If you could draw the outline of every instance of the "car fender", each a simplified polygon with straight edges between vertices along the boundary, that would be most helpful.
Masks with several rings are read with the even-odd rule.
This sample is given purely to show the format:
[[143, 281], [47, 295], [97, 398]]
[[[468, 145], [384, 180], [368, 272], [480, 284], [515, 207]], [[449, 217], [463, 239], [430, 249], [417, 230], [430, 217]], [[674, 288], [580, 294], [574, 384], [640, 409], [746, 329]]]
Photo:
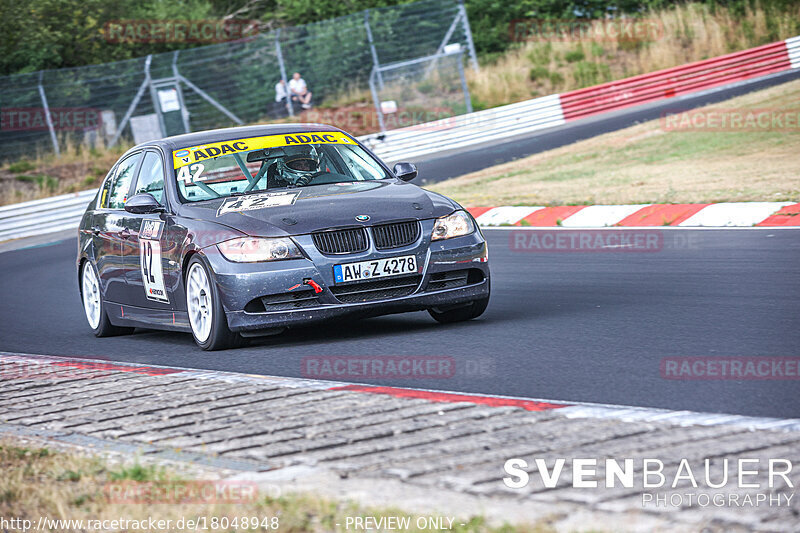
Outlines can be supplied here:
[[180, 248], [179, 263], [183, 277], [189, 261], [193, 255], [198, 253], [202, 254], [204, 250], [220, 242], [247, 235], [242, 232], [225, 225], [214, 222], [195, 219], [185, 219], [181, 217], [176, 217], [170, 227], [171, 231], [171, 239], [178, 243]]
[[93, 216], [92, 212], [96, 196], [95, 196], [91, 203], [87, 208], [81, 220], [78, 233], [77, 250], [76, 269], [79, 293], [81, 293], [81, 267], [84, 260], [95, 261], [95, 252], [92, 229], [92, 220]]
[[426, 189], [423, 189], [433, 203], [435, 207], [443, 210], [446, 209], [449, 211], [448, 215], [457, 210], [464, 209], [461, 205], [444, 195], [430, 191]]

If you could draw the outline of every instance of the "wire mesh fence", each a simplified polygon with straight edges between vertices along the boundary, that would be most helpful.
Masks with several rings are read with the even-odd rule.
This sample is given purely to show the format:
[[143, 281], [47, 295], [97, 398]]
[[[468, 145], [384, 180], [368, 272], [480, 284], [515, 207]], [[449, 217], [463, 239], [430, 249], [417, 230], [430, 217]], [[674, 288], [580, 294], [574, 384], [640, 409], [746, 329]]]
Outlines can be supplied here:
[[[258, 34], [248, 38], [118, 62], [0, 77], [0, 160], [6, 160], [42, 152], [58, 152], [67, 142], [112, 145], [121, 140], [138, 142], [162, 136], [275, 119], [294, 113], [296, 108], [276, 98], [276, 84], [288, 82], [294, 72], [302, 74], [317, 106], [358, 91], [368, 95], [370, 74], [384, 65], [444, 54], [446, 61], [454, 61], [444, 50], [448, 46], [458, 45], [466, 50], [473, 67], [477, 67], [466, 11], [459, 0], [425, 0], [415, 3], [373, 9], [335, 19]], [[461, 81], [451, 76], [450, 80], [459, 91]]]
[[463, 55], [459, 45], [443, 53], [379, 66], [373, 69], [370, 79], [370, 87], [381, 131], [424, 123], [435, 123], [428, 126], [435, 127], [445, 119], [458, 115], [472, 112], [471, 102], [464, 72]]

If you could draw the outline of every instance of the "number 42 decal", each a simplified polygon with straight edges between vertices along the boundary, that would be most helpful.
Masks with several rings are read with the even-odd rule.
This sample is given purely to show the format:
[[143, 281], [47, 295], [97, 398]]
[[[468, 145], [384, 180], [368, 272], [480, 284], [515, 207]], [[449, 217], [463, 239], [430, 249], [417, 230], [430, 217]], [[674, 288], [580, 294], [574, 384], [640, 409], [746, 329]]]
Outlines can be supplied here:
[[[142, 242], [144, 256], [142, 259], [143, 279], [146, 279], [150, 284], [154, 284], [156, 281], [153, 271], [153, 241], [147, 240]], [[161, 253], [158, 249], [160, 243], [156, 243], [157, 250], [156, 254]]]
[[178, 180], [183, 181], [186, 186], [191, 185], [192, 182], [201, 180], [201, 177], [204, 170], [204, 165], [200, 163], [196, 163], [196, 164], [188, 166], [181, 167], [178, 173], [177, 178]]
[[150, 300], [166, 303], [170, 303], [166, 292], [163, 274], [160, 240], [164, 222], [160, 220], [149, 220], [143, 220], [139, 236], [140, 264], [143, 284], [146, 296]]

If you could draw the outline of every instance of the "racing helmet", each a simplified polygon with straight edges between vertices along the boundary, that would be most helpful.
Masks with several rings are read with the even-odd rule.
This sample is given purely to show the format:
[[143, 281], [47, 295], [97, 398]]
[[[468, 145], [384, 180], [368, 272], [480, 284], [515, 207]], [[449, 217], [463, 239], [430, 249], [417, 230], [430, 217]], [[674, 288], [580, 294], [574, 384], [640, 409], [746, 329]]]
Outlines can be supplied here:
[[305, 185], [320, 171], [320, 159], [318, 153], [313, 145], [304, 145], [302, 146], [290, 146], [284, 148], [285, 156], [277, 161], [277, 175], [283, 181], [293, 185]]

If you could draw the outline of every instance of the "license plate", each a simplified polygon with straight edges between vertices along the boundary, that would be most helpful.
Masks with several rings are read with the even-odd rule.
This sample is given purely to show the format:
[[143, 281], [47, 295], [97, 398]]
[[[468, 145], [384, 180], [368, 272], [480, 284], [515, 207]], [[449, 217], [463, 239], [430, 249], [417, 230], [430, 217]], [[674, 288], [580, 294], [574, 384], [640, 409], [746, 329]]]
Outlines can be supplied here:
[[353, 281], [360, 281], [412, 273], [417, 273], [417, 267], [416, 258], [413, 254], [408, 256], [394, 257], [346, 264], [334, 265], [334, 271], [335, 283], [343, 283]]

